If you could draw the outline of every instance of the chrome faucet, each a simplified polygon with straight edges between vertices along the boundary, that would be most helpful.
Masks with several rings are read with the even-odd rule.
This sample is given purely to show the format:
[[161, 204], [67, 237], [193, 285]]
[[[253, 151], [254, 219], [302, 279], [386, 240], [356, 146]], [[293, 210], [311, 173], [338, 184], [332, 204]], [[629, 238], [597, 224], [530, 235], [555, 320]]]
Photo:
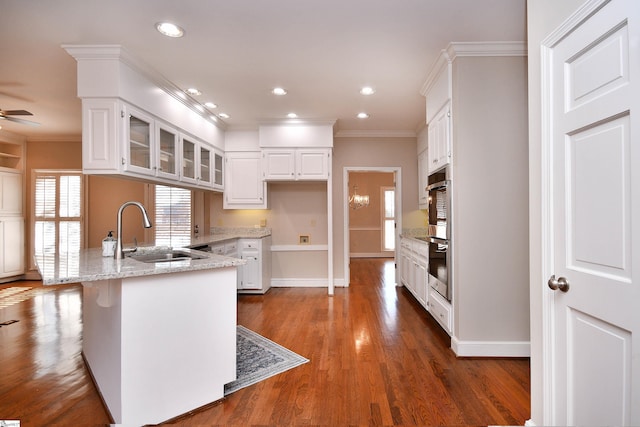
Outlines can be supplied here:
[[[138, 207], [141, 211], [143, 216], [143, 224], [144, 228], [151, 228], [152, 226], [151, 222], [145, 209], [141, 203], [133, 201], [128, 201], [121, 205], [118, 211], [117, 218], [117, 236], [116, 247], [114, 255], [115, 259], [119, 260], [124, 258], [124, 254], [122, 234], [122, 215], [124, 210], [127, 206], [134, 205]], [[131, 250], [126, 251], [134, 251], [135, 249]]]

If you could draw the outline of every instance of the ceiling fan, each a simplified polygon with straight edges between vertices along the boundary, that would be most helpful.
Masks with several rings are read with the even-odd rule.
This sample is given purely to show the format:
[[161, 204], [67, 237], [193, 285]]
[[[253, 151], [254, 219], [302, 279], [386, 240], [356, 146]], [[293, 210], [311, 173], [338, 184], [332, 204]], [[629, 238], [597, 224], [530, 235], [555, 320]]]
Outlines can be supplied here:
[[14, 122], [28, 125], [33, 126], [39, 126], [39, 123], [19, 118], [12, 116], [30, 116], [34, 115], [30, 112], [25, 110], [4, 110], [0, 109], [0, 120], [6, 120]]

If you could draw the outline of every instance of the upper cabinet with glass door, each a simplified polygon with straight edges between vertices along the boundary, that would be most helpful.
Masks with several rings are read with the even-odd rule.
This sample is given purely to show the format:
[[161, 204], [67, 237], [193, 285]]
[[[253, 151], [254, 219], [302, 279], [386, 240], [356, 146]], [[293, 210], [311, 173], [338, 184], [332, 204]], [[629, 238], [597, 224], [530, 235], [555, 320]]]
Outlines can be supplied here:
[[181, 139], [181, 164], [182, 170], [180, 178], [181, 181], [192, 184], [197, 184], [196, 165], [196, 145], [195, 141], [188, 137], [183, 136]]
[[[147, 179], [152, 182], [218, 190], [222, 191], [222, 173], [223, 158], [221, 152], [203, 140], [187, 134], [178, 128], [120, 100], [108, 99], [83, 99], [83, 173], [90, 174], [121, 175]], [[0, 163], [0, 167], [17, 163], [16, 156], [9, 152]], [[3, 158], [0, 151], [0, 161]]]
[[125, 129], [127, 142], [124, 166], [126, 170], [152, 176], [155, 175], [155, 170], [152, 165], [153, 151], [152, 138], [154, 137], [153, 118], [142, 112], [129, 106], [125, 111], [126, 124]]
[[179, 135], [177, 130], [165, 124], [158, 122], [156, 126], [157, 135], [156, 133], [157, 142], [156, 169], [157, 176], [170, 179], [178, 179], [179, 175], [178, 161], [179, 157], [178, 146], [178, 135]]

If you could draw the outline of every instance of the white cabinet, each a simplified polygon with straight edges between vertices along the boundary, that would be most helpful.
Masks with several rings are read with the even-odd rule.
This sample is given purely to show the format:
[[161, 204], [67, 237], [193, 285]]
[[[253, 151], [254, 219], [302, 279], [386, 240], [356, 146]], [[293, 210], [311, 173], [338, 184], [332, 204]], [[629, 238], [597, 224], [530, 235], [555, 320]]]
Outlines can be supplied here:
[[223, 204], [224, 209], [267, 209], [266, 184], [262, 176], [261, 159], [261, 153], [259, 152], [233, 152], [225, 154], [225, 184]]
[[15, 216], [17, 217], [0, 217], [0, 278], [16, 276], [24, 273], [24, 218]]
[[179, 135], [178, 130], [164, 123], [157, 123], [156, 128], [156, 137], [157, 145], [156, 156], [157, 174], [159, 177], [176, 180], [179, 178]]
[[295, 149], [263, 149], [262, 153], [263, 157], [264, 179], [268, 181], [287, 180], [285, 181], [298, 180], [328, 180], [329, 174], [331, 149], [307, 149], [297, 148]]
[[9, 215], [22, 215], [23, 209], [23, 174], [14, 172], [0, 172], [0, 216]]
[[429, 173], [435, 172], [441, 169], [450, 162], [451, 154], [451, 120], [450, 105], [448, 102], [434, 117], [428, 125], [428, 145]]
[[438, 293], [438, 292], [431, 288], [429, 288], [429, 302], [428, 300], [429, 311], [436, 321], [450, 334], [452, 333], [452, 309], [451, 304]]
[[200, 187], [222, 189], [222, 154], [208, 145], [190, 136], [180, 135], [181, 159], [182, 171], [180, 175], [180, 181], [185, 182]]
[[162, 184], [178, 184], [183, 186], [222, 190], [223, 186], [222, 153], [204, 141], [191, 136], [143, 111], [117, 99], [97, 99], [90, 98], [82, 100], [83, 122], [83, 172], [87, 174], [98, 174], [121, 175], [142, 178]]
[[400, 274], [402, 282], [418, 301], [422, 306], [428, 309], [428, 294], [427, 290], [428, 286], [428, 243], [402, 237], [401, 241], [400, 262], [401, 270]]
[[242, 293], [264, 293], [270, 288], [271, 274], [271, 257], [270, 253], [271, 241], [271, 236], [263, 238], [255, 239], [247, 239], [243, 238], [238, 240], [238, 257], [248, 262], [238, 268], [238, 291]]
[[428, 184], [429, 169], [428, 156], [428, 149], [424, 149], [421, 153], [418, 154], [418, 204], [421, 209], [428, 209], [428, 192], [426, 188]]
[[25, 254], [25, 236], [23, 211], [24, 195], [24, 176], [23, 172], [25, 153], [25, 144], [21, 141], [13, 141], [8, 139], [0, 141], [0, 279], [24, 274]]
[[125, 142], [123, 164], [124, 170], [143, 175], [154, 176], [156, 172], [156, 168], [154, 160], [154, 148], [151, 141], [155, 141], [154, 119], [140, 110], [123, 104], [123, 109], [125, 121], [124, 128], [125, 133], [124, 142]]

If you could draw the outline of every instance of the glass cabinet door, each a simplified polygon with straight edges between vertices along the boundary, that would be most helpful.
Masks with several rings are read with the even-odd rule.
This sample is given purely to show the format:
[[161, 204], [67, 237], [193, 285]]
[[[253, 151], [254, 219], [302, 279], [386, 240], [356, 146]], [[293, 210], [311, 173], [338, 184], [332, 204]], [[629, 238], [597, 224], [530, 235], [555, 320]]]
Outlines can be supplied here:
[[151, 173], [151, 120], [139, 117], [136, 113], [129, 115], [128, 120], [129, 140], [128, 138], [129, 152], [128, 166], [132, 170], [144, 173]]
[[218, 188], [222, 188], [223, 184], [223, 155], [217, 152], [214, 152], [214, 186]]
[[207, 186], [211, 184], [211, 152], [208, 148], [201, 145], [200, 148], [200, 155], [199, 159], [200, 169], [199, 183], [203, 185]]
[[158, 175], [173, 178], [177, 177], [177, 132], [169, 128], [162, 126], [158, 126], [158, 141], [159, 147], [157, 159], [158, 167]]
[[183, 138], [182, 143], [182, 178], [188, 181], [195, 182], [196, 175], [195, 174], [195, 160], [196, 150], [195, 143], [187, 139]]

